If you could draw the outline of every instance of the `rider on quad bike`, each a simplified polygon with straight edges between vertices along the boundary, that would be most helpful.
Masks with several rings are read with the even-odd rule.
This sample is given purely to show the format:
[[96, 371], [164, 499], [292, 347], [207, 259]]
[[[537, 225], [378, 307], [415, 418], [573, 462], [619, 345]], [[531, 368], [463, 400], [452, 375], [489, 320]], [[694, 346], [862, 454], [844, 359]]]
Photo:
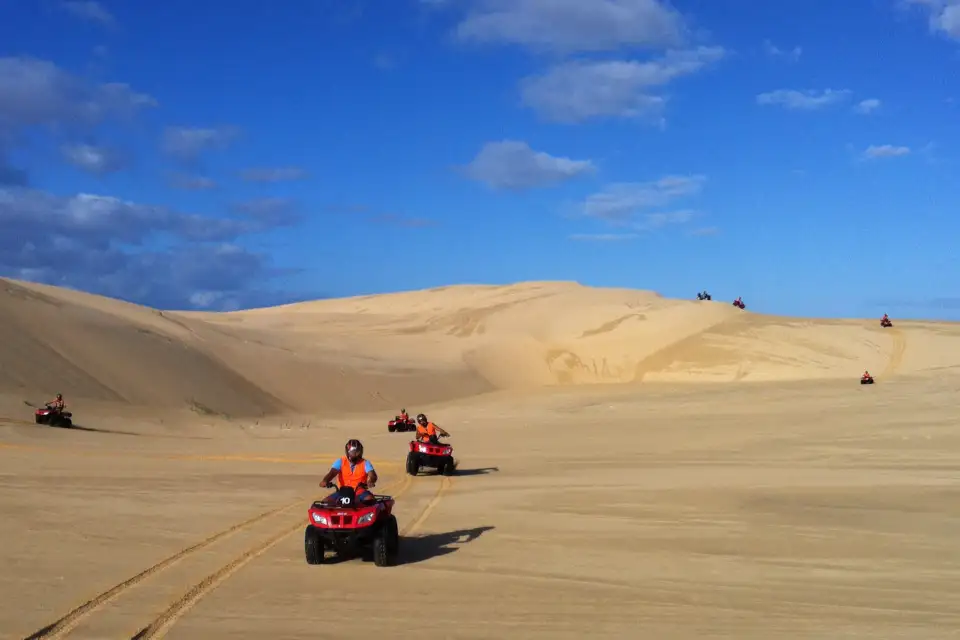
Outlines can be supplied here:
[[862, 376], [863, 381], [864, 380], [868, 380], [872, 378], [872, 377], [866, 369]]
[[[355, 498], [359, 503], [375, 501], [374, 495], [367, 489], [374, 487], [378, 479], [378, 475], [371, 463], [363, 458], [363, 445], [358, 439], [350, 439], [345, 446], [345, 456], [335, 461], [320, 483], [322, 487], [331, 488], [335, 485], [331, 482], [336, 475], [340, 487], [351, 487], [355, 493]], [[336, 497], [338, 492], [334, 492], [323, 501], [331, 501]]]
[[450, 438], [450, 434], [444, 430], [428, 420], [424, 413], [417, 415], [417, 432], [416, 439], [419, 441], [428, 441], [432, 444], [436, 445], [440, 445], [437, 433], [439, 432], [442, 437]]
[[409, 422], [409, 416], [405, 408], [402, 408], [401, 411], [397, 417], [399, 422], [401, 422], [405, 423]]
[[61, 414], [64, 410], [65, 406], [61, 393], [57, 393], [55, 399], [44, 404], [49, 408], [52, 409]]

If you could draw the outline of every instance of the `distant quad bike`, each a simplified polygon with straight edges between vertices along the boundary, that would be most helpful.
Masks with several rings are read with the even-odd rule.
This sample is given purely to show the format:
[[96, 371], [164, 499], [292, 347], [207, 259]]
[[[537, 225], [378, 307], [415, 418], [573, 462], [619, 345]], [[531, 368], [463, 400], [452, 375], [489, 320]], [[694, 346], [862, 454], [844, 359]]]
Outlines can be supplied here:
[[880, 326], [886, 328], [893, 327], [893, 323], [887, 318], [883, 318], [880, 322]]
[[453, 456], [453, 446], [446, 444], [434, 444], [427, 442], [410, 441], [409, 450], [406, 461], [406, 472], [412, 476], [417, 476], [422, 467], [435, 468], [440, 475], [452, 476], [455, 472], [455, 462]]
[[400, 416], [395, 416], [395, 419], [388, 422], [388, 431], [392, 433], [395, 432], [399, 432], [412, 431], [416, 429], [416, 423], [411, 419], [401, 420]]
[[35, 412], [35, 423], [52, 426], [69, 428], [73, 426], [72, 419], [72, 413], [67, 411], [59, 411], [48, 405], [44, 408], [38, 408]]
[[870, 384], [874, 384], [874, 378], [870, 375], [864, 374], [866, 375], [861, 376], [860, 383], [861, 385]]
[[341, 558], [352, 558], [370, 553], [376, 566], [395, 566], [399, 548], [399, 533], [397, 519], [391, 512], [395, 502], [393, 496], [375, 495], [375, 502], [357, 502], [354, 489], [350, 487], [340, 487], [330, 501], [315, 501], [308, 510], [308, 522], [304, 534], [306, 563], [313, 565], [323, 564], [326, 560], [325, 553], [328, 549]]
[[745, 308], [745, 304], [739, 298], [736, 300], [732, 302], [733, 306], [737, 307], [742, 310], [746, 309]]

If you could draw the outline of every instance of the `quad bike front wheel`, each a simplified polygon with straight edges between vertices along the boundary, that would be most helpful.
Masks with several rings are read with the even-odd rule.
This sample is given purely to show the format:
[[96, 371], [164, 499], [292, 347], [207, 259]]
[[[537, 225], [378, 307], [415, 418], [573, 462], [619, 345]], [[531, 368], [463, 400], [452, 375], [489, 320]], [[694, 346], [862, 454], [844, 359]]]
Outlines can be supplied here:
[[379, 567], [390, 566], [396, 564], [399, 547], [399, 536], [396, 518], [391, 515], [387, 521], [385, 521], [379, 532], [373, 541], [373, 558], [375, 565]]
[[312, 526], [308, 524], [304, 532], [305, 554], [306, 562], [311, 565], [317, 565], [322, 563], [324, 559], [324, 545], [323, 541]]
[[416, 455], [411, 452], [409, 452], [406, 461], [406, 471], [409, 475], [414, 476], [418, 475], [420, 469], [420, 465], [419, 460]]

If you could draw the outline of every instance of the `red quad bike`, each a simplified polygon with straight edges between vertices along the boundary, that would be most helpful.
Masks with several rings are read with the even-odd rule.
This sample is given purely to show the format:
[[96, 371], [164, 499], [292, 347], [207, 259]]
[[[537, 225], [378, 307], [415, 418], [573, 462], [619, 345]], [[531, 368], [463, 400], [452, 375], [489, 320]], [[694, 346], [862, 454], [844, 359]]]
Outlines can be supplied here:
[[448, 444], [434, 444], [427, 442], [410, 441], [409, 450], [406, 461], [406, 471], [409, 475], [416, 476], [422, 467], [435, 468], [440, 475], [452, 476], [455, 472], [455, 462], [453, 456], [453, 447]]
[[395, 564], [399, 548], [399, 533], [397, 519], [391, 512], [395, 502], [393, 497], [385, 495], [374, 495], [374, 502], [357, 502], [354, 489], [350, 487], [339, 487], [332, 498], [314, 502], [308, 510], [308, 522], [304, 534], [306, 562], [314, 566], [325, 562], [325, 551], [330, 550], [343, 559], [371, 553], [376, 566], [391, 566]]
[[871, 376], [861, 376], [860, 383], [861, 385], [870, 384], [874, 384], [874, 378]]
[[399, 432], [412, 431], [416, 429], [416, 423], [412, 420], [408, 418], [406, 421], [400, 419], [400, 416], [395, 416], [395, 419], [388, 422], [388, 431], [392, 433], [395, 432]]
[[734, 300], [732, 304], [742, 310], [746, 309], [745, 308], [745, 304], [740, 300]]
[[887, 318], [885, 318], [880, 320], [880, 326], [886, 328], [893, 327], [893, 323]]
[[46, 407], [36, 409], [35, 414], [35, 423], [38, 424], [68, 428], [72, 427], [72, 413], [67, 411], [59, 411], [47, 404]]

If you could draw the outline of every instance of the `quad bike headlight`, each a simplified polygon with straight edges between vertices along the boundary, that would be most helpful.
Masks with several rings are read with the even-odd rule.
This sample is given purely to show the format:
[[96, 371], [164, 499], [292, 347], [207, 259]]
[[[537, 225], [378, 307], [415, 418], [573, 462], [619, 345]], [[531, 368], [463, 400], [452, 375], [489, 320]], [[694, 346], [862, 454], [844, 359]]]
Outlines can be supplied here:
[[329, 524], [326, 518], [320, 514], [314, 513], [312, 515], [313, 520], [317, 523], [324, 525], [328, 525]]
[[418, 450], [419, 448], [419, 452], [423, 453], [427, 453], [428, 450], [426, 446], [422, 445], [419, 445]]
[[372, 512], [362, 516], [358, 519], [357, 524], [360, 525], [366, 524], [372, 521], [377, 513]]

